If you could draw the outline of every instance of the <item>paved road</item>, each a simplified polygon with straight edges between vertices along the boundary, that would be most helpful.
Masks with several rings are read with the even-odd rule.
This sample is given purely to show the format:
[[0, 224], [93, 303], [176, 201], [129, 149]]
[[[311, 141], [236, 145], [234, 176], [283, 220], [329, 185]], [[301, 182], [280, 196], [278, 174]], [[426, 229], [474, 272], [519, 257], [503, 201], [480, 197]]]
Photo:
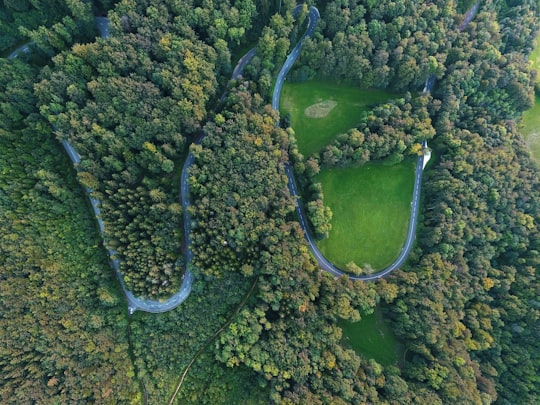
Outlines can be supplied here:
[[[96, 27], [101, 37], [105, 38], [109, 38], [109, 22], [107, 17], [94, 17]], [[11, 52], [7, 57], [9, 59], [13, 59], [18, 57], [22, 53], [29, 53], [31, 50], [31, 46], [35, 43], [32, 41], [24, 44], [20, 46]]]
[[[189, 152], [184, 163], [181, 174], [180, 187], [180, 200], [183, 208], [185, 248], [186, 263], [190, 263], [193, 257], [193, 254], [190, 248], [191, 244], [191, 238], [190, 236], [192, 220], [188, 209], [191, 204], [190, 200], [189, 177], [189, 170], [195, 160], [193, 154]], [[239, 77], [242, 73], [246, 65], [252, 60], [256, 53], [256, 49], [252, 48], [239, 60], [232, 73], [231, 80]], [[194, 144], [200, 144], [206, 134], [202, 130], [198, 137], [195, 139]], [[186, 275], [192, 276], [188, 269], [186, 269]], [[226, 96], [225, 92], [221, 98], [223, 100]]]
[[[458, 32], [462, 32], [474, 18], [478, 11], [480, 4], [480, 0], [472, 6], [466, 12], [464, 20], [458, 28]], [[430, 74], [424, 86], [423, 93], [427, 93], [431, 91], [434, 85], [436, 78], [434, 74]]]
[[[344, 276], [348, 277], [353, 280], [372, 281], [385, 277], [404, 263], [408, 256], [413, 246], [415, 236], [418, 217], [421, 185], [424, 163], [424, 156], [420, 156], [417, 161], [415, 173], [415, 180], [413, 193], [413, 197], [411, 203], [411, 213], [407, 237], [404, 245], [399, 255], [391, 265], [380, 271], [369, 275], [352, 275], [338, 268], [322, 255], [315, 242], [309, 228], [307, 218], [299, 198], [296, 183], [292, 168], [288, 163], [285, 168], [288, 179], [288, 184], [291, 195], [296, 198], [296, 207], [298, 216], [307, 241], [313, 254], [317, 260], [322, 269], [339, 277]], [[272, 100], [272, 108], [279, 111], [279, 104], [281, 91], [286, 75], [298, 57], [304, 38], [312, 35], [318, 22], [320, 16], [318, 11], [315, 7], [311, 6], [309, 10], [308, 20], [308, 27], [302, 37], [287, 58], [277, 77]], [[435, 78], [427, 80], [426, 87], [430, 90]], [[299, 11], [301, 6], [295, 7], [295, 16]], [[428, 146], [425, 142], [423, 146]]]
[[430, 74], [427, 79], [423, 90], [423, 93], [426, 93], [431, 92], [435, 82], [436, 78], [434, 74]]
[[28, 53], [30, 52], [30, 48], [33, 43], [33, 41], [31, 41], [20, 46], [10, 53], [7, 57], [8, 59], [12, 59], [16, 58], [22, 53]]
[[458, 32], [460, 32], [464, 30], [467, 26], [474, 18], [478, 10], [480, 5], [480, 1], [477, 1], [473, 6], [469, 8], [465, 15], [464, 21], [461, 24], [458, 28]]
[[95, 17], [95, 21], [96, 27], [101, 37], [106, 39], [109, 38], [110, 34], [109, 25], [109, 21], [107, 17]]
[[[305, 32], [289, 55], [287, 57], [277, 77], [272, 99], [272, 106], [274, 110], [278, 111], [282, 87], [287, 74], [292, 66], [299, 56], [303, 41], [307, 37], [313, 35], [315, 29], [317, 25], [320, 15], [318, 9], [312, 5], [309, 9], [308, 18], [308, 26]], [[293, 11], [293, 14], [296, 18], [302, 7], [302, 5], [297, 5]]]
[[[116, 258], [117, 252], [110, 248], [106, 247], [109, 255], [112, 266], [125, 294], [128, 304], [128, 311], [131, 314], [137, 310], [153, 313], [162, 313], [174, 309], [184, 301], [189, 296], [193, 279], [193, 276], [187, 269], [183, 277], [183, 281], [178, 292], [165, 301], [160, 301], [140, 298], [135, 296], [131, 291], [126, 288], [124, 281], [119, 269], [120, 261]], [[104, 236], [104, 224], [101, 218], [100, 201], [89, 194], [93, 191], [86, 188], [102, 237]], [[81, 161], [81, 155], [66, 140], [62, 140], [61, 143], [73, 164], [76, 165]], [[97, 28], [101, 36], [104, 38], [109, 38], [109, 23], [107, 18], [103, 17], [96, 17], [95, 19]], [[8, 57], [10, 59], [17, 58], [20, 53], [27, 53], [30, 49], [31, 42], [21, 46], [12, 52]]]
[[[105, 246], [108, 252], [112, 266], [124, 292], [127, 300], [129, 313], [131, 314], [137, 310], [153, 313], [162, 313], [174, 309], [179, 305], [189, 296], [193, 279], [193, 275], [187, 270], [183, 277], [183, 281], [178, 292], [165, 301], [160, 301], [136, 297], [126, 286], [124, 282], [123, 277], [120, 271], [120, 261], [117, 257], [117, 252], [109, 247]], [[90, 201], [101, 233], [103, 238], [105, 229], [100, 210], [101, 202], [97, 199], [91, 196], [92, 190], [87, 188], [88, 197]], [[81, 162], [81, 156], [67, 140], [62, 140], [61, 142], [69, 157], [73, 164], [76, 165]]]
[[232, 75], [232, 79], [235, 79], [241, 75], [245, 66], [252, 60], [256, 53], [256, 49], [255, 47], [250, 50], [243, 56], [241, 57], [233, 71]]

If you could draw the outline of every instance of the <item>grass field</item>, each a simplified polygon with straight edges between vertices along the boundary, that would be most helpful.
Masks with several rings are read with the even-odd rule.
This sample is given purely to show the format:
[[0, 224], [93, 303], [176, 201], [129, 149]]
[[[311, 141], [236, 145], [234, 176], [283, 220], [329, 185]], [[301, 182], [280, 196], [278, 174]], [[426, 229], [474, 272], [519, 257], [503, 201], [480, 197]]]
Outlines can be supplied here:
[[540, 165], [540, 97], [537, 95], [535, 98], [535, 102], [534, 106], [523, 114], [523, 122], [524, 126], [521, 130], [521, 132], [524, 137], [526, 142], [529, 147], [533, 157]]
[[399, 164], [390, 166], [379, 163], [371, 163], [358, 167], [324, 169], [315, 179], [322, 184], [326, 205], [330, 207], [333, 213], [332, 228], [327, 239], [320, 241], [318, 245], [322, 253], [331, 261], [343, 269], [348, 262], [353, 261], [362, 268], [367, 263], [375, 270], [380, 270], [392, 263], [397, 257], [406, 238], [414, 183], [415, 161], [407, 160]]
[[384, 320], [382, 311], [378, 307], [372, 315], [362, 315], [362, 320], [356, 323], [346, 322], [340, 322], [340, 327], [344, 330], [342, 341], [358, 353], [363, 355], [368, 358], [373, 358], [380, 364], [386, 366], [399, 364], [403, 351], [402, 347], [393, 334], [389, 324]]
[[[533, 63], [532, 64], [533, 69], [538, 70], [536, 71], [540, 70], [540, 35], [539, 35], [536, 40], [536, 46], [533, 50], [529, 58], [529, 61]], [[540, 77], [538, 75], [537, 77], [537, 81], [540, 81]]]
[[[358, 88], [348, 85], [322, 81], [313, 80], [302, 83], [285, 83], [282, 91], [280, 109], [282, 114], [291, 113], [291, 126], [295, 131], [300, 152], [306, 156], [311, 155], [326, 146], [335, 136], [348, 130], [358, 124], [361, 117], [361, 113], [368, 110], [370, 105], [382, 103], [397, 96], [393, 93], [380, 90]], [[333, 106], [323, 116], [316, 118], [308, 116], [315, 106], [323, 104]]]
[[[531, 151], [533, 157], [540, 165], [540, 97], [536, 94], [534, 106], [523, 114], [523, 121], [524, 127], [520, 130]], [[531, 54], [529, 59], [532, 63], [532, 68], [536, 70], [540, 73], [540, 35], [537, 39], [537, 45]], [[540, 74], [537, 78], [537, 81], [540, 81]]]

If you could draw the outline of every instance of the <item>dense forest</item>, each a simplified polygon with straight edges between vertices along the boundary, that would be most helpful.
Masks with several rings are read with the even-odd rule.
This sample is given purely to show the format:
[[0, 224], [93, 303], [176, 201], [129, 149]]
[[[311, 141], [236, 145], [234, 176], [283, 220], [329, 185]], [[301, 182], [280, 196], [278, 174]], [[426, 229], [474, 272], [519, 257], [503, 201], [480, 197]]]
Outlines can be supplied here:
[[[535, 76], [527, 61], [540, 26], [537, 1], [482, 1], [467, 25], [464, 14], [475, 2], [447, 1], [327, 1], [316, 4], [322, 14], [314, 37], [308, 38], [288, 80], [322, 79], [400, 92], [403, 96], [371, 108], [356, 125], [313, 156], [301, 156], [295, 145], [293, 123], [279, 117], [269, 104], [274, 77], [305, 28], [307, 6], [293, 19], [294, 2], [143, 0], [88, 2], [3, 2], [0, 49], [6, 55], [24, 41], [33, 41], [33, 51], [14, 59], [0, 59], [0, 228], [0, 302], [0, 400], [4, 403], [166, 403], [183, 369], [206, 341], [238, 310], [230, 325], [201, 353], [180, 389], [177, 403], [245, 403], [324, 404], [399, 403], [536, 404], [540, 399], [540, 287], [536, 273], [540, 265], [540, 177], [518, 130], [519, 117], [533, 102]], [[352, 282], [320, 271], [305, 242], [287, 186], [285, 164], [292, 161], [299, 181], [311, 198], [312, 217], [323, 217], [314, 229], [322, 236], [329, 230], [321, 191], [310, 179], [321, 170], [384, 159], [388, 165], [418, 152], [416, 144], [428, 138], [436, 156], [424, 174], [422, 211], [416, 245], [405, 267], [377, 283]], [[106, 243], [117, 250], [127, 287], [140, 297], [165, 298], [177, 290], [185, 267], [182, 209], [179, 199], [180, 171], [189, 147], [196, 160], [189, 172], [194, 283], [191, 295], [177, 310], [158, 315], [137, 313], [130, 318], [83, 191], [89, 187], [102, 203]], [[402, 361], [387, 367], [344, 343], [340, 321], [358, 322], [378, 305], [405, 349]], [[239, 80], [228, 81], [234, 63], [253, 45], [258, 51]], [[111, 38], [96, 38], [93, 15], [108, 15], [111, 26]], [[73, 169], [58, 140], [68, 140], [83, 157]], [[430, 74], [437, 78], [430, 92], [421, 92]], [[256, 286], [243, 307], [237, 307], [254, 282]]]
[[0, 125], [0, 225], [2, 240], [0, 247], [0, 291], [1, 309], [0, 397], [2, 403], [69, 403], [86, 401], [101, 402], [114, 398], [123, 403], [139, 402], [141, 397], [137, 383], [132, 380], [133, 365], [126, 353], [128, 345], [125, 305], [113, 274], [110, 270], [86, 198], [78, 186], [69, 160], [51, 134], [50, 125], [38, 114], [32, 86], [37, 80], [38, 70], [20, 61], [1, 59], [0, 64], [0, 103], [2, 110]]

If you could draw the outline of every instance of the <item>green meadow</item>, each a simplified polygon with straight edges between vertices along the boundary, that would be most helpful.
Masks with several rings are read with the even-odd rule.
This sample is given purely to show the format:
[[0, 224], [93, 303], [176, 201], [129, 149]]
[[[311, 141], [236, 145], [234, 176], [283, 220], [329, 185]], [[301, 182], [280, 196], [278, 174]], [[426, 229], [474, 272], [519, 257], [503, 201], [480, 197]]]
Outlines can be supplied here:
[[375, 270], [380, 270], [392, 263], [397, 257], [405, 240], [410, 216], [410, 205], [413, 193], [415, 162], [410, 159], [395, 165], [386, 165], [379, 162], [374, 162], [358, 167], [324, 169], [315, 179], [322, 184], [326, 204], [333, 211], [332, 228], [327, 239], [321, 241], [317, 244], [324, 255], [339, 267], [344, 269], [346, 264], [352, 261], [361, 267], [368, 264]]
[[[539, 47], [540, 36], [538, 36], [536, 40], [537, 42], [536, 46], [533, 50], [529, 57], [529, 60], [532, 64], [533, 69], [539, 70], [540, 66], [540, 45]], [[537, 81], [539, 81], [540, 77], [537, 76]]]
[[[534, 106], [523, 114], [523, 127], [521, 131], [534, 159], [540, 164], [540, 99], [539, 95], [535, 95], [535, 102]], [[540, 36], [537, 39], [537, 44], [530, 56], [529, 59], [532, 64], [532, 68], [539, 72], [539, 76], [537, 76], [537, 81], [540, 81]]]
[[[415, 162], [411, 159], [395, 165], [387, 165], [381, 162], [372, 162], [360, 167], [338, 168], [324, 168], [314, 181], [322, 183], [326, 203], [333, 211], [332, 228], [328, 238], [317, 243], [321, 251], [330, 261], [343, 269], [351, 260], [360, 266], [368, 264], [377, 271], [392, 263], [398, 256], [406, 237], [410, 214], [410, 204], [413, 194]], [[281, 114], [289, 112], [300, 152], [306, 156], [316, 153], [332, 141], [335, 136], [348, 130], [358, 124], [363, 112], [368, 110], [372, 105], [379, 104], [397, 96], [393, 93], [376, 90], [367, 90], [329, 82], [311, 81], [303, 83], [286, 83], [283, 89], [281, 101]], [[389, 324], [383, 319], [381, 310], [377, 307], [374, 314], [363, 316], [359, 323], [341, 322], [344, 334], [343, 341], [358, 353], [375, 360], [382, 365], [390, 365], [399, 363], [402, 353], [402, 347], [393, 335]]]
[[523, 127], [521, 131], [534, 159], [540, 164], [540, 98], [537, 94], [535, 97], [535, 102], [534, 106], [530, 109], [524, 112], [523, 117]]
[[343, 334], [342, 341], [356, 352], [368, 358], [372, 358], [383, 366], [396, 365], [400, 363], [403, 351], [402, 347], [393, 334], [390, 326], [388, 322], [384, 320], [382, 310], [377, 307], [374, 313], [369, 315], [362, 315], [362, 320], [356, 323], [348, 322], [340, 322], [339, 325], [343, 330]]
[[335, 136], [356, 126], [360, 121], [363, 112], [368, 111], [371, 105], [379, 104], [396, 97], [396, 94], [385, 91], [372, 89], [362, 89], [348, 85], [316, 80], [301, 83], [286, 83], [283, 87], [280, 106], [282, 115], [290, 113], [291, 117], [291, 125], [295, 131], [299, 149], [302, 154], [309, 156], [317, 152], [330, 143]]

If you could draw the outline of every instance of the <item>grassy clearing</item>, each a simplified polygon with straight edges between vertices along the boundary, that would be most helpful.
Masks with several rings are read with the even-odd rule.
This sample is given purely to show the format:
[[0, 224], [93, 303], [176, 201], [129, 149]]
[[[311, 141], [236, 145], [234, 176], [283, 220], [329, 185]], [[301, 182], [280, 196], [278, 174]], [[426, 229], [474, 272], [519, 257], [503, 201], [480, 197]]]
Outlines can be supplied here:
[[415, 162], [410, 159], [399, 164], [390, 166], [379, 163], [370, 163], [360, 167], [325, 169], [317, 177], [316, 181], [321, 182], [325, 197], [325, 204], [333, 210], [332, 228], [327, 239], [320, 241], [318, 245], [322, 253], [331, 261], [343, 269], [350, 260], [362, 267], [368, 263], [374, 270], [380, 270], [392, 263], [397, 257], [406, 238], [408, 224], [410, 216], [410, 205], [413, 194]]
[[[530, 55], [529, 60], [532, 64], [532, 68], [538, 71], [540, 71], [540, 35], [539, 35], [536, 40], [536, 47], [535, 47]], [[540, 77], [538, 75], [537, 78], [537, 82], [540, 81]]]
[[521, 130], [522, 135], [523, 135], [528, 146], [534, 159], [540, 164], [540, 97], [537, 95], [535, 98], [535, 102], [534, 106], [523, 114], [523, 127]]
[[389, 324], [384, 319], [381, 309], [377, 307], [374, 313], [369, 315], [363, 315], [361, 321], [355, 323], [347, 322], [341, 322], [340, 326], [343, 330], [343, 337], [342, 341], [358, 353], [368, 358], [373, 358], [380, 364], [385, 366], [392, 365], [398, 365], [403, 353], [403, 348], [393, 334]]
[[[523, 114], [523, 127], [521, 131], [534, 159], [540, 164], [540, 99], [539, 95], [535, 95], [535, 102], [534, 106]], [[532, 68], [536, 70], [540, 73], [540, 34], [537, 38], [536, 46], [529, 58], [529, 59], [532, 64]], [[537, 81], [540, 81], [540, 74], [537, 78]]]
[[[291, 113], [292, 126], [295, 131], [299, 149], [302, 154], [309, 156], [323, 148], [338, 134], [345, 132], [359, 123], [362, 111], [367, 111], [370, 105], [381, 103], [396, 97], [396, 94], [380, 90], [357, 88], [349, 85], [313, 80], [308, 82], [298, 83], [285, 83], [282, 92], [280, 105], [282, 114]], [[308, 117], [310, 110], [316, 109], [317, 105], [332, 105], [332, 108], [327, 108], [326, 115], [319, 118]], [[308, 115], [305, 114], [308, 108]]]

